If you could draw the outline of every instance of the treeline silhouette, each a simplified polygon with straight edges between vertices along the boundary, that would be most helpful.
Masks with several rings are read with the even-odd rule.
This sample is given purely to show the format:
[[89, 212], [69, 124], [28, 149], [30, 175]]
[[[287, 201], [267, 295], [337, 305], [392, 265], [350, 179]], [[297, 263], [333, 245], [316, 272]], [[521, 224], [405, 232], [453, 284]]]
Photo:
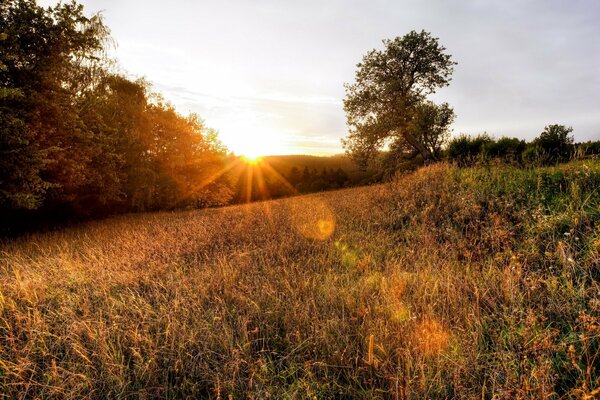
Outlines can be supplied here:
[[582, 143], [574, 143], [573, 128], [558, 124], [546, 125], [544, 130], [540, 135], [530, 142], [521, 139], [504, 137], [495, 139], [485, 133], [473, 136], [463, 134], [450, 140], [446, 146], [444, 151], [446, 159], [461, 166], [468, 166], [493, 160], [499, 160], [506, 163], [525, 166], [551, 165], [572, 160], [600, 155], [600, 141], [590, 141]]
[[215, 131], [208, 129], [197, 115], [182, 116], [153, 92], [145, 81], [130, 79], [116, 72], [105, 55], [110, 38], [100, 16], [85, 17], [82, 5], [74, 3], [60, 4], [52, 8], [40, 8], [34, 0], [19, 0], [0, 3], [0, 214], [6, 226], [13, 219], [24, 225], [27, 219], [51, 218], [58, 219], [73, 216], [93, 216], [116, 212], [141, 211], [228, 203], [233, 193], [225, 178], [214, 175], [223, 168], [227, 156], [225, 149], [219, 142]]
[[321, 191], [338, 189], [375, 183], [381, 181], [381, 175], [376, 168], [361, 169], [348, 157], [344, 155], [339, 155], [323, 157], [304, 155], [285, 155], [283, 156], [265, 156], [252, 163], [239, 162], [236, 170], [231, 173], [233, 186], [235, 194], [232, 199], [231, 203], [241, 203], [251, 201], [271, 199]]

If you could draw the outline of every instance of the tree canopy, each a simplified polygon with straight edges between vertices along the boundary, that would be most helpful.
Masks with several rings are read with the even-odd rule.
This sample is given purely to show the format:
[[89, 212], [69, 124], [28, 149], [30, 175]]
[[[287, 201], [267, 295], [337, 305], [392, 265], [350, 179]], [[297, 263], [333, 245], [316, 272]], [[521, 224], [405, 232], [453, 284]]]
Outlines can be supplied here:
[[74, 2], [47, 8], [39, 7], [34, 0], [11, 0], [0, 3], [0, 213], [4, 216], [27, 210], [48, 214], [63, 212], [70, 215], [95, 215], [106, 212], [147, 210], [224, 203], [231, 197], [230, 191], [224, 190], [226, 176], [213, 180], [226, 161], [226, 151], [218, 141], [215, 132], [207, 128], [197, 115], [182, 116], [170, 105], [151, 92], [148, 84], [142, 80], [132, 80], [115, 72], [105, 54], [110, 37], [100, 15], [86, 16], [81, 5]]
[[533, 144], [540, 157], [543, 158], [546, 163], [554, 163], [568, 160], [572, 152], [573, 148], [574, 139], [572, 135], [573, 128], [557, 124], [552, 124], [546, 126], [543, 132], [534, 140]]
[[389, 145], [390, 149], [410, 155], [418, 154], [427, 162], [433, 161], [439, 158], [441, 146], [447, 137], [449, 127], [454, 118], [453, 109], [446, 103], [439, 105], [427, 100], [427, 96], [449, 84], [455, 63], [438, 42], [430, 33], [412, 31], [402, 37], [383, 41], [385, 50], [372, 50], [366, 54], [358, 65], [354, 83], [346, 85], [346, 95], [344, 106], [350, 133], [343, 143], [349, 154], [363, 164], [376, 155], [384, 146]]

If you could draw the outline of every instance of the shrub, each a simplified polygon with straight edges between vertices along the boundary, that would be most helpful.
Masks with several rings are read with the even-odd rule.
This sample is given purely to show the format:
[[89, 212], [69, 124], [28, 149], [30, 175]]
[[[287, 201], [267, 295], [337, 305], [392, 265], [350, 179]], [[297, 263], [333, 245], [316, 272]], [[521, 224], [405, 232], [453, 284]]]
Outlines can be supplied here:
[[526, 141], [516, 138], [503, 137], [495, 141], [493, 140], [486, 143], [482, 146], [482, 151], [486, 158], [499, 158], [507, 162], [522, 162], [522, 154], [526, 147]]
[[485, 133], [473, 137], [463, 134], [449, 141], [445, 151], [446, 155], [446, 158], [457, 163], [461, 166], [471, 165], [480, 160], [482, 157], [484, 146], [494, 141]]
[[600, 154], [600, 141], [587, 141], [589, 142], [579, 143], [575, 144], [575, 154], [578, 159], [584, 158], [592, 156], [596, 156]]

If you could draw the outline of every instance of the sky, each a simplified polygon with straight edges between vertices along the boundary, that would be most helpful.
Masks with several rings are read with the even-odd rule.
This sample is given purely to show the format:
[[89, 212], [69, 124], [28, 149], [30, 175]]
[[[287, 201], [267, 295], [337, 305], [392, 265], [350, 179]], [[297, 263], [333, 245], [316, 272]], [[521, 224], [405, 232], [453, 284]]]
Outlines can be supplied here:
[[[382, 47], [381, 41], [424, 29], [436, 36], [457, 63], [451, 84], [434, 95], [434, 101], [448, 101], [457, 114], [452, 134], [486, 132], [496, 137], [509, 136], [532, 139], [549, 124], [555, 123], [573, 126], [576, 141], [600, 140], [600, 0], [510, 0], [496, 1], [474, 0], [371, 0], [367, 1], [345, 0], [213, 0], [80, 0], [88, 14], [101, 12], [116, 44], [110, 54], [118, 61], [120, 70], [132, 78], [143, 77], [182, 113], [197, 112], [205, 121], [206, 125], [219, 131], [220, 139], [234, 152], [251, 156], [274, 154], [303, 154], [326, 155], [344, 152], [340, 140], [348, 134], [342, 103], [345, 94], [343, 84], [354, 80], [356, 65], [368, 50]], [[55, 5], [55, 0], [38, 0], [41, 5]]]

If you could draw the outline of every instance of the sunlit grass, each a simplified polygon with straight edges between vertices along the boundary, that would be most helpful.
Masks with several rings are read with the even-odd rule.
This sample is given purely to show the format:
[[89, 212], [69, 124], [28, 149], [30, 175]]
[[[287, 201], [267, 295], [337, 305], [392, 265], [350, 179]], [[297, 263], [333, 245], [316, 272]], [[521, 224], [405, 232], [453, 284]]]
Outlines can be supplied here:
[[594, 392], [598, 386], [598, 356], [600, 328], [598, 218], [600, 168], [596, 162], [541, 170], [489, 169], [458, 169], [443, 165], [426, 168], [389, 184], [209, 210], [123, 216], [42, 234], [34, 234], [0, 245], [0, 398], [120, 398], [124, 397], [277, 398], [504, 398], [581, 398]]

